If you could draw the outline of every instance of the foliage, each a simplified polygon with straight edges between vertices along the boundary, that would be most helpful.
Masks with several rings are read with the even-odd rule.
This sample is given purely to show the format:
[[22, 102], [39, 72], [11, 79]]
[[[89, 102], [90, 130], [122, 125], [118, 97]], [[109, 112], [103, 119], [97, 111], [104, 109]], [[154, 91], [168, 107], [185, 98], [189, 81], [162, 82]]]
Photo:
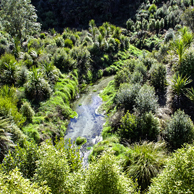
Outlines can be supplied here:
[[113, 193], [118, 194], [123, 193], [121, 194], [128, 193], [136, 193], [135, 189], [135, 184], [123, 174], [119, 166], [114, 157], [111, 153], [107, 152], [102, 155], [98, 161], [93, 163], [90, 165], [86, 175], [86, 179], [84, 189], [84, 193], [88, 193], [99, 194], [97, 193], [106, 194], [111, 194]]
[[141, 140], [157, 141], [158, 136], [160, 131], [159, 122], [158, 118], [154, 116], [151, 112], [147, 112], [142, 115], [143, 116], [138, 117], [138, 126], [136, 139]]
[[185, 94], [187, 98], [189, 98], [193, 104], [194, 102], [194, 88], [192, 87], [189, 89], [187, 89], [187, 93]]
[[17, 106], [16, 101], [12, 101], [14, 100], [11, 98], [0, 95], [0, 116], [7, 117], [11, 119], [13, 119], [14, 122], [19, 126], [21, 126], [25, 121], [25, 117], [24, 119], [21, 113], [19, 113]]
[[152, 184], [149, 189], [149, 194], [154, 194], [179, 193], [192, 193], [194, 192], [193, 181], [194, 173], [193, 169], [194, 165], [193, 156], [194, 158], [194, 147], [191, 145], [187, 145], [182, 148], [183, 149], [178, 149], [168, 161], [166, 166], [162, 173], [152, 180]]
[[71, 56], [66, 53], [65, 49], [61, 48], [57, 50], [53, 56], [53, 64], [58, 68], [61, 70], [68, 72], [71, 69], [75, 67], [76, 63], [76, 61], [75, 60], [71, 58]]
[[9, 124], [8, 120], [6, 119], [2, 119], [2, 117], [0, 117], [0, 161], [1, 163], [5, 155], [9, 148], [14, 146], [13, 142], [11, 141], [11, 137], [9, 133], [5, 132], [8, 130], [6, 129], [10, 127]]
[[118, 133], [121, 138], [125, 138], [126, 139], [130, 142], [134, 142], [142, 140], [145, 140], [156, 141], [159, 133], [159, 123], [158, 119], [154, 117], [154, 115], [150, 112], [151, 113], [146, 113], [141, 116], [138, 117], [128, 112], [121, 118], [121, 124], [118, 130]]
[[[65, 150], [64, 143], [57, 144], [55, 148], [51, 143], [47, 142], [48, 143], [44, 142], [39, 148], [38, 152], [39, 154], [39, 158], [37, 162], [36, 161], [37, 166], [36, 171], [34, 178], [37, 182], [47, 181], [47, 185], [51, 188], [52, 193], [60, 193], [64, 192], [67, 193], [71, 193], [72, 187], [73, 187], [77, 186], [72, 184], [73, 175], [71, 178], [70, 173], [71, 167], [68, 162], [67, 153]], [[79, 182], [75, 183], [79, 185]], [[70, 158], [68, 159], [72, 159], [74, 158]]]
[[155, 63], [157, 64], [153, 64], [150, 70], [150, 74], [151, 78], [150, 77], [151, 84], [156, 88], [154, 89], [158, 90], [164, 91], [165, 88], [167, 83], [166, 78], [166, 68], [163, 64], [159, 64]]
[[68, 180], [68, 175], [70, 171], [66, 158], [66, 154], [59, 150], [57, 150], [51, 145], [44, 143], [43, 143], [39, 149], [38, 152], [40, 157], [38, 161], [37, 160], [37, 165], [35, 177], [34, 177], [36, 181], [41, 182], [46, 180], [47, 181], [47, 185], [51, 188], [52, 193], [60, 193], [65, 192], [67, 185], [66, 187]]
[[38, 194], [50, 194], [50, 189], [45, 184], [45, 182], [39, 183], [41, 184], [33, 183], [28, 179], [23, 178], [22, 175], [17, 168], [9, 172], [9, 174], [6, 174], [2, 172], [1, 171], [0, 182], [0, 188], [2, 193], [6, 194], [15, 193], [19, 193], [23, 194], [27, 193]]
[[28, 119], [26, 120], [32, 121], [32, 117], [36, 114], [35, 113], [31, 106], [29, 102], [24, 102], [26, 103], [22, 103], [24, 104], [22, 105], [20, 110], [23, 115]]
[[26, 178], [32, 178], [35, 172], [36, 166], [36, 162], [38, 159], [39, 158], [37, 150], [38, 150], [38, 146], [33, 142], [29, 142], [25, 141], [22, 147], [18, 144], [15, 148], [14, 150], [10, 151], [9, 152], [4, 159], [2, 164], [1, 165], [2, 170], [8, 173], [13, 170], [17, 167], [20, 172], [21, 172], [23, 177]]
[[194, 137], [194, 127], [193, 123], [189, 117], [189, 116], [184, 113], [184, 111], [181, 111], [179, 108], [174, 114], [171, 119], [167, 124], [165, 131], [165, 140], [166, 140], [168, 144], [170, 149], [174, 149], [181, 148], [181, 146], [185, 143], [191, 143]]
[[115, 97], [115, 100], [117, 104], [122, 105], [124, 106], [126, 110], [128, 110], [132, 109], [135, 104], [136, 99], [138, 95], [139, 91], [141, 87], [139, 83], [132, 85], [134, 84], [130, 84], [124, 83], [126, 84], [121, 85], [118, 92]]
[[194, 16], [194, 8], [192, 7], [190, 7], [186, 9], [183, 14], [181, 18], [185, 25], [189, 27], [194, 31], [194, 18], [193, 20]]
[[172, 90], [178, 97], [178, 98], [183, 94], [184, 94], [186, 90], [186, 86], [192, 82], [192, 80], [185, 76], [186, 77], [182, 77], [182, 75], [176, 74], [174, 74], [172, 81]]
[[128, 83], [130, 80], [131, 75], [130, 71], [126, 68], [123, 68], [123, 69], [117, 72], [114, 78], [116, 88], [117, 87], [118, 87], [123, 83]]
[[179, 65], [178, 70], [182, 75], [187, 76], [185, 75], [190, 76], [190, 75], [193, 76], [194, 74], [194, 67], [193, 69], [194, 65], [194, 50], [192, 49], [188, 49], [185, 53], [182, 59], [180, 66]]
[[81, 145], [85, 144], [87, 141], [88, 140], [84, 137], [77, 137], [76, 140], [76, 145], [80, 146]]
[[8, 54], [6, 53], [1, 57], [0, 64], [0, 71], [1, 75], [0, 82], [4, 84], [8, 84], [10, 85], [15, 83], [16, 82], [16, 78], [17, 66], [18, 66], [17, 62], [15, 58], [12, 54]]
[[1, 17], [1, 21], [6, 31], [11, 34], [11, 35], [16, 37], [16, 36], [20, 39], [25, 37], [27, 35], [40, 31], [40, 24], [36, 22], [37, 20], [37, 16], [35, 11], [35, 7], [32, 5], [30, 0], [23, 1], [21, 0], [2, 0], [1, 3], [1, 12], [0, 10]]
[[157, 96], [156, 98], [154, 88], [146, 84], [144, 84], [139, 91], [137, 96], [135, 100], [135, 108], [134, 106], [135, 111], [141, 115], [145, 113], [146, 112], [150, 112], [155, 113], [157, 109], [158, 105], [157, 100], [158, 102]]
[[149, 142], [143, 141], [145, 142], [134, 144], [132, 147], [132, 153], [129, 159], [131, 164], [128, 166], [127, 171], [127, 176], [132, 177], [134, 181], [137, 180], [138, 184], [141, 188], [142, 191], [146, 190], [150, 184], [152, 178], [157, 176], [161, 171], [163, 168], [165, 164], [166, 159], [165, 146], [166, 146], [164, 142], [156, 142], [158, 143]]
[[27, 83], [24, 86], [25, 90], [25, 94], [27, 98], [34, 101], [35, 102], [39, 102], [46, 99], [50, 97], [51, 93], [52, 90], [51, 90], [50, 86], [47, 81], [43, 78], [43, 75], [41, 71], [37, 69], [33, 66], [32, 71], [29, 76]]

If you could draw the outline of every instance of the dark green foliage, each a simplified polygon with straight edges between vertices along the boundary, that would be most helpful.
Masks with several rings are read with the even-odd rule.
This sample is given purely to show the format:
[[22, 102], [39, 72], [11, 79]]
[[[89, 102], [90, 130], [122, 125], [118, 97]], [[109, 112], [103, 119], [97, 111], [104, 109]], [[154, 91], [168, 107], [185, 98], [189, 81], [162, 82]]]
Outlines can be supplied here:
[[65, 47], [67, 47], [71, 49], [73, 46], [73, 41], [69, 39], [65, 39], [64, 43], [65, 45]]
[[187, 145], [182, 148], [183, 149], [178, 149], [173, 155], [167, 162], [166, 166], [162, 173], [157, 177], [153, 179], [152, 184], [149, 189], [149, 194], [157, 194], [176, 193], [193, 193], [194, 191], [193, 181], [194, 173], [193, 169], [194, 167], [194, 159], [193, 161], [194, 153], [194, 147], [191, 145]]
[[[73, 185], [69, 184], [71, 183], [70, 170], [70, 166], [68, 163], [68, 158], [66, 150], [66, 149], [63, 142], [61, 145], [56, 145], [56, 147], [55, 147], [50, 143], [52, 142], [44, 142], [39, 148], [38, 150], [39, 158], [36, 163], [37, 167], [35, 172], [36, 172], [34, 179], [35, 180], [40, 183], [41, 182], [46, 180], [47, 181], [47, 185], [51, 188], [53, 194], [54, 193], [59, 193], [63, 192], [68, 193], [68, 192], [71, 188]], [[79, 154], [77, 157], [79, 158]], [[76, 157], [76, 155], [73, 156]]]
[[136, 141], [136, 138], [137, 140], [139, 133], [138, 135], [137, 121], [137, 117], [135, 115], [131, 114], [128, 111], [121, 120], [121, 125], [118, 131], [119, 136], [122, 138], [124, 138], [131, 141], [131, 142]]
[[166, 67], [162, 64], [154, 63], [156, 64], [153, 64], [150, 70], [150, 79], [151, 83], [155, 88], [157, 90], [164, 91], [167, 83], [166, 78]]
[[160, 131], [159, 122], [158, 118], [154, 116], [151, 112], [147, 113], [146, 113], [141, 116], [137, 118], [138, 126], [138, 134], [136, 138], [139, 140], [146, 140], [153, 141], [157, 141], [158, 136]]
[[5, 155], [8, 151], [9, 148], [14, 147], [14, 145], [12, 141], [11, 140], [11, 136], [9, 135], [12, 135], [6, 132], [10, 130], [7, 129], [11, 127], [8, 119], [3, 119], [1, 116], [0, 118], [0, 163], [1, 163]]
[[146, 113], [141, 116], [138, 117], [128, 112], [122, 117], [121, 121], [121, 124], [118, 130], [118, 133], [120, 137], [126, 139], [130, 142], [134, 142], [142, 140], [145, 140], [156, 141], [159, 133], [159, 122], [157, 118], [150, 112], [151, 113]]
[[181, 18], [186, 26], [190, 27], [193, 32], [194, 30], [194, 18], [193, 20], [194, 16], [194, 11], [193, 7], [188, 7], [190, 8], [186, 9]]
[[189, 117], [189, 116], [184, 113], [184, 111], [179, 110], [177, 111], [176, 111], [172, 117], [172, 118], [167, 124], [167, 126], [165, 130], [165, 140], [166, 140], [168, 144], [170, 149], [174, 149], [181, 148], [181, 146], [185, 143], [191, 143], [194, 137], [194, 128], [193, 123]]
[[37, 149], [38, 151], [38, 146], [34, 143], [25, 141], [22, 148], [18, 144], [13, 151], [9, 151], [9, 152], [4, 159], [2, 164], [1, 166], [4, 171], [8, 173], [10, 171], [16, 168], [16, 167], [20, 169], [19, 170], [25, 178], [32, 178], [35, 172], [36, 166], [36, 162], [38, 159], [38, 154]]
[[178, 69], [181, 74], [185, 76], [187, 75], [188, 76], [192, 75], [193, 77], [194, 73], [194, 49], [191, 49], [187, 50], [187, 51], [183, 57], [179, 68]]
[[117, 88], [121, 85], [119, 84], [125, 83], [129, 83], [131, 76], [131, 75], [130, 71], [126, 68], [123, 69], [117, 72], [114, 78], [114, 80], [116, 88]]
[[45, 33], [41, 33], [40, 36], [41, 39], [45, 39], [46, 36]]
[[143, 85], [139, 91], [137, 96], [135, 100], [135, 111], [141, 115], [145, 113], [146, 112], [150, 112], [155, 113], [158, 107], [158, 103], [157, 102], [158, 100], [156, 96], [155, 97], [155, 92], [154, 88], [146, 84], [144, 85]]
[[61, 70], [66, 71], [64, 72], [68, 72], [71, 69], [75, 67], [76, 63], [76, 61], [69, 56], [71, 55], [67, 54], [68, 53], [64, 50], [66, 49], [60, 48], [62, 49], [58, 49], [54, 55], [52, 61], [53, 59], [53, 64], [58, 68]]
[[24, 102], [26, 103], [22, 103], [24, 104], [22, 105], [20, 110], [22, 114], [26, 117], [28, 121], [32, 121], [32, 117], [36, 114], [35, 113], [31, 106], [29, 102]]
[[42, 72], [34, 67], [32, 67], [32, 73], [31, 71], [27, 82], [24, 86], [25, 90], [25, 94], [28, 99], [33, 101], [35, 102], [39, 102], [46, 99], [50, 97], [52, 91], [49, 84], [48, 83], [43, 77], [43, 76]]
[[114, 194], [136, 193], [134, 183], [129, 179], [122, 173], [120, 168], [114, 157], [110, 152], [105, 152], [100, 158], [98, 161], [94, 162], [90, 165], [86, 175], [86, 179], [84, 189], [84, 193], [89, 194], [89, 193], [98, 194], [98, 193], [105, 194], [109, 194], [116, 193]]
[[47, 187], [44, 182], [40, 183], [40, 185], [36, 183], [32, 182], [28, 179], [23, 178], [22, 173], [19, 172], [18, 168], [15, 168], [15, 169], [9, 172], [9, 174], [7, 174], [3, 172], [0, 173], [0, 184], [1, 192], [4, 193], [24, 193], [43, 194], [50, 194], [50, 188]]
[[121, 85], [118, 92], [115, 97], [115, 102], [120, 105], [125, 107], [126, 110], [131, 110], [135, 104], [137, 96], [138, 96], [139, 91], [141, 87], [140, 84], [136, 83], [138, 84], [125, 84]]
[[18, 66], [17, 62], [14, 56], [10, 54], [6, 54], [8, 53], [4, 54], [1, 58], [0, 63], [0, 72], [1, 76], [0, 78], [0, 82], [4, 84], [8, 84], [11, 85], [15, 83], [16, 79], [17, 66]]
[[151, 182], [152, 178], [157, 176], [165, 165], [166, 156], [165, 149], [165, 143], [142, 142], [144, 143], [136, 144], [132, 147], [132, 151], [131, 155], [129, 159], [131, 164], [128, 166], [127, 171], [128, 176], [133, 178], [134, 181], [137, 180], [138, 184], [141, 188], [141, 192], [147, 189]]
[[55, 40], [57, 47], [64, 47], [65, 43], [64, 45], [64, 39], [63, 38], [59, 36], [59, 38], [58, 36]]
[[85, 144], [87, 141], [88, 140], [84, 137], [77, 137], [76, 140], [76, 145], [80, 146], [81, 145]]

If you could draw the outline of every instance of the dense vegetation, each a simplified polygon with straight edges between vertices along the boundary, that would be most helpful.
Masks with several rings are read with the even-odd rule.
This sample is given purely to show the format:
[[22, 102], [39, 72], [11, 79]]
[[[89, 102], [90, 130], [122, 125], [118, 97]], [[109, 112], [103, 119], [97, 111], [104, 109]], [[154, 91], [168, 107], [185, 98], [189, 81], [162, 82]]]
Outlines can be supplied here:
[[[194, 193], [193, 185], [194, 127], [193, 107], [194, 97], [193, 81], [194, 77], [194, 46], [193, 42], [194, 20], [194, 0], [146, 1], [139, 1], [135, 3], [126, 0], [114, 1], [77, 1], [32, 1], [38, 10], [39, 19], [35, 9], [30, 0], [1, 0], [0, 21], [0, 139], [0, 189], [2, 193], [77, 193], [111, 194], [128, 193]], [[91, 85], [104, 76], [115, 75], [113, 81], [109, 82], [100, 95], [104, 102], [100, 109], [107, 114], [106, 121], [102, 132], [103, 140], [94, 146], [90, 155], [88, 168], [83, 168], [79, 148], [88, 141], [83, 137], [77, 137], [75, 144], [63, 139], [70, 119], [78, 115], [72, 108], [72, 102]], [[75, 30], [66, 27], [71, 26], [79, 27]], [[60, 31], [64, 27], [63, 33], [58, 33], [55, 29]], [[116, 21], [112, 22], [116, 14]], [[87, 22], [90, 26], [85, 28]], [[130, 4], [130, 9], [125, 7]], [[48, 31], [41, 31], [50, 28]]]

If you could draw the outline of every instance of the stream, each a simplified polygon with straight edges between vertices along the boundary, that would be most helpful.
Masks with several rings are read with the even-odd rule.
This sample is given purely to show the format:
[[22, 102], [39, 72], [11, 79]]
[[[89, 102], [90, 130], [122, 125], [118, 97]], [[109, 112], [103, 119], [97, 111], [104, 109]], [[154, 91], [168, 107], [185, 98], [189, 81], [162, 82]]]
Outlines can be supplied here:
[[79, 117], [71, 119], [67, 129], [67, 132], [65, 136], [65, 140], [71, 138], [72, 141], [75, 141], [77, 137], [84, 137], [87, 139], [87, 143], [82, 146], [80, 150], [81, 156], [83, 160], [83, 166], [87, 165], [88, 157], [92, 150], [87, 150], [87, 147], [91, 147], [97, 143], [102, 140], [101, 134], [103, 126], [104, 122], [105, 124], [105, 120], [104, 115], [98, 113], [98, 109], [102, 103], [102, 99], [99, 96], [100, 91], [101, 91], [107, 86], [110, 81], [114, 79], [114, 76], [109, 76], [111, 77], [106, 77], [101, 79], [92, 86], [89, 86], [88, 91], [88, 92], [81, 95], [80, 98], [75, 101], [73, 106]]

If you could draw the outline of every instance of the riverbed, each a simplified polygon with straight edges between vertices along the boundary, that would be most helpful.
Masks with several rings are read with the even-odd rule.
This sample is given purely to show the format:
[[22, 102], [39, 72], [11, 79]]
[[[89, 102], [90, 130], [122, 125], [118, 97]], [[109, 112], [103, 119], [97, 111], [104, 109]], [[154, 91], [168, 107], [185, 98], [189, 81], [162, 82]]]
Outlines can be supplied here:
[[103, 103], [101, 98], [99, 97], [99, 93], [107, 86], [110, 81], [114, 79], [114, 76], [109, 76], [111, 77], [107, 77], [103, 78], [96, 83], [92, 86], [89, 86], [88, 91], [80, 96], [80, 98], [76, 100], [73, 106], [78, 115], [77, 117], [70, 120], [65, 138], [66, 139], [72, 138], [70, 139], [74, 141], [75, 141], [77, 137], [84, 137], [87, 139], [87, 143], [83, 146], [82, 145], [81, 151], [83, 156], [83, 160], [87, 160], [88, 159], [89, 151], [87, 151], [86, 147], [91, 147], [97, 143], [102, 140], [101, 134], [103, 126], [104, 122], [105, 124], [105, 119], [103, 114], [98, 113], [98, 109], [102, 103]]

